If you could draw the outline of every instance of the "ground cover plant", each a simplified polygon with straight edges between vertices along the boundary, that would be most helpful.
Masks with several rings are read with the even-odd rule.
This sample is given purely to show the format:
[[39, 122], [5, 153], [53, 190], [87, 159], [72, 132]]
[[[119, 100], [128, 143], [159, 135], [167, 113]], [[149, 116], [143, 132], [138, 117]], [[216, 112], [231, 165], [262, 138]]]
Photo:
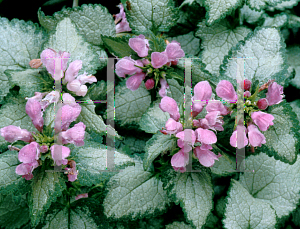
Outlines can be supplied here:
[[83, 1], [51, 0], [33, 4], [29, 11], [16, 15], [7, 10], [14, 7], [6, 0], [0, 1], [0, 227], [5, 229], [20, 228], [64, 228], [77, 229], [86, 228], [121, 229], [129, 228], [156, 229], [195, 229], [224, 228], [228, 229], [267, 228], [300, 228], [300, 122], [300, 51], [299, 34], [300, 20], [298, 0], [173, 0]]

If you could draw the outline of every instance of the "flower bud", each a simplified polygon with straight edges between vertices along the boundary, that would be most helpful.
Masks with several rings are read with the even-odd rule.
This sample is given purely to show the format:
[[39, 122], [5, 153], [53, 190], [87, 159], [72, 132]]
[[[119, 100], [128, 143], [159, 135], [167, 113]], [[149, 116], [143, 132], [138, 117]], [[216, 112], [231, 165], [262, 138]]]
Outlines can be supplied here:
[[77, 96], [85, 96], [88, 90], [86, 85], [81, 85], [80, 88], [76, 93]]
[[247, 98], [251, 96], [251, 93], [249, 91], [245, 91], [244, 93], [244, 97], [248, 97]]
[[244, 82], [244, 90], [245, 90], [249, 91], [251, 87], [251, 81], [247, 79], [245, 79]]
[[40, 152], [42, 153], [46, 153], [49, 149], [47, 145], [42, 145], [41, 148]]
[[259, 109], [264, 110], [268, 107], [269, 104], [267, 99], [265, 98], [261, 98], [263, 99], [259, 99], [257, 103], [257, 105]]
[[80, 194], [75, 197], [76, 200], [83, 198], [88, 198], [88, 193], [82, 193], [84, 194]]
[[153, 88], [155, 83], [152, 77], [151, 79], [149, 79], [145, 82], [145, 86], [147, 90], [149, 90]]
[[43, 63], [42, 63], [41, 59], [34, 59], [30, 61], [29, 64], [31, 68], [35, 68], [36, 69], [40, 67]]

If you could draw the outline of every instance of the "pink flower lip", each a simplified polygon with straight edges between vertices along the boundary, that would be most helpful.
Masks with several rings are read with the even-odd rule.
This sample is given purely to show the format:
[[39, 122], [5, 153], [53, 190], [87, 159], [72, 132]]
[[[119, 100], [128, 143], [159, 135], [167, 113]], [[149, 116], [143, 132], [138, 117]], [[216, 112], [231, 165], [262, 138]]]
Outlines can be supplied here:
[[265, 131], [270, 127], [268, 126], [275, 124], [272, 121], [274, 120], [274, 116], [270, 114], [259, 111], [257, 112], [253, 112], [251, 113], [251, 117], [253, 121], [260, 129], [260, 130]]
[[64, 165], [65, 165], [69, 162], [68, 161], [67, 159], [64, 159], [70, 155], [70, 149], [68, 147], [60, 145], [53, 145], [50, 147], [52, 159], [56, 162], [54, 163], [59, 166], [63, 164]]
[[143, 36], [144, 37], [140, 37], [130, 38], [129, 41], [129, 46], [137, 53], [139, 57], [146, 57], [148, 55], [149, 45], [149, 41]]
[[160, 109], [164, 112], [168, 112], [169, 113], [171, 118], [172, 118], [176, 121], [178, 121], [180, 117], [179, 109], [177, 105], [177, 103], [173, 98], [166, 96], [161, 99], [161, 103], [159, 105]]
[[167, 64], [168, 60], [168, 56], [166, 54], [157, 52], [152, 52], [151, 57], [151, 63], [154, 68], [161, 68], [163, 65]]
[[40, 147], [38, 143], [36, 142], [31, 142], [31, 143], [23, 147], [19, 152], [18, 157], [19, 161], [26, 163], [31, 163], [39, 159], [40, 153]]
[[126, 82], [126, 87], [132, 91], [134, 91], [138, 89], [142, 82], [145, 78], [145, 73], [136, 73], [136, 74], [128, 78]]
[[227, 100], [236, 101], [237, 99], [237, 95], [232, 84], [229, 81], [225, 80], [221, 80], [218, 84], [216, 90], [217, 95], [222, 98]]
[[261, 145], [266, 143], [266, 139], [265, 137], [258, 129], [255, 125], [252, 124], [248, 126], [248, 132], [249, 142], [251, 146], [256, 147], [258, 146], [261, 147]]

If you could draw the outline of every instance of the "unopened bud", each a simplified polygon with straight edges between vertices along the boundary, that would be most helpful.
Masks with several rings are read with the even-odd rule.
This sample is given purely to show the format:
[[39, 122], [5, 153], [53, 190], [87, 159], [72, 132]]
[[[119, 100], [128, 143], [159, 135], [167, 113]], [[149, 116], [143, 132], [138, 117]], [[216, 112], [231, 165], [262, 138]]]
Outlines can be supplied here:
[[249, 91], [245, 91], [244, 93], [244, 97], [248, 97], [247, 98], [251, 96], [251, 93]]
[[162, 72], [160, 72], [161, 77], [164, 78], [165, 78], [166, 74], [163, 70]]
[[251, 105], [251, 101], [249, 100], [248, 100], [244, 103], [247, 105]]
[[247, 79], [245, 79], [244, 82], [244, 90], [249, 91], [251, 87], [251, 81]]
[[30, 61], [29, 64], [31, 68], [35, 68], [35, 69], [39, 68], [42, 64], [42, 63], [41, 59], [34, 59]]
[[155, 83], [154, 79], [152, 78], [150, 79], [149, 79], [145, 82], [145, 86], [147, 90], [149, 90], [153, 88]]
[[259, 109], [264, 110], [268, 107], [269, 104], [267, 99], [265, 98], [261, 98], [263, 99], [259, 99], [257, 103], [257, 105]]

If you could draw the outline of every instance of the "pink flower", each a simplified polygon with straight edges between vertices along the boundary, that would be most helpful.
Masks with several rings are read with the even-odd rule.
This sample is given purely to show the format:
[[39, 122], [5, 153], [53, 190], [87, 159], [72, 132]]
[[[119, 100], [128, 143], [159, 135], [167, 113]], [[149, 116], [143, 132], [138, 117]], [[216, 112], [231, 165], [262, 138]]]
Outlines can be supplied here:
[[61, 112], [61, 127], [62, 131], [66, 131], [71, 123], [76, 120], [79, 115], [81, 111], [81, 106], [78, 104], [72, 106], [68, 105], [65, 105], [61, 107], [59, 112]]
[[167, 90], [169, 87], [169, 86], [166, 80], [161, 78], [160, 77], [160, 81], [161, 87], [159, 91], [159, 95], [162, 97], [166, 96]]
[[209, 150], [213, 148], [209, 145], [203, 144], [201, 146], [197, 146], [194, 150], [195, 157], [196, 156], [199, 160], [200, 164], [201, 164], [206, 167], [211, 167], [214, 165], [215, 161], [216, 160], [220, 160], [217, 158], [221, 157], [221, 154], [216, 155], [211, 151]]
[[44, 99], [40, 100], [40, 101], [41, 108], [44, 112], [46, 108], [52, 103], [57, 103], [59, 101], [60, 97], [60, 93], [57, 91], [53, 91], [51, 92], [46, 95]]
[[263, 99], [259, 99], [257, 102], [257, 105], [259, 109], [264, 110], [268, 107], [269, 104], [267, 99], [265, 98], [261, 98]]
[[207, 106], [206, 107], [207, 112], [220, 111], [220, 115], [225, 115], [229, 114], [229, 110], [228, 109], [222, 102], [216, 100], [212, 100], [210, 101], [209, 101]]
[[261, 147], [261, 145], [266, 143], [266, 141], [265, 137], [258, 129], [255, 125], [252, 124], [248, 126], [248, 132], [249, 142], [251, 146], [256, 147], [258, 146]]
[[84, 138], [85, 130], [86, 126], [81, 122], [80, 122], [76, 124], [71, 128], [66, 131], [61, 132], [62, 142], [64, 144], [72, 143], [73, 144], [77, 146], [83, 146], [84, 144]]
[[270, 127], [268, 126], [275, 124], [271, 121], [273, 121], [274, 117], [273, 115], [269, 114], [259, 111], [257, 112], [252, 112], [251, 117], [253, 121], [260, 129], [260, 130], [265, 131]]
[[126, 82], [126, 87], [132, 91], [134, 91], [138, 89], [142, 82], [145, 78], [145, 73], [141, 72], [143, 73], [137, 73], [134, 75], [128, 78]]
[[142, 59], [142, 61], [143, 65], [147, 65], [151, 63], [150, 62], [148, 59]]
[[4, 127], [0, 129], [1, 136], [4, 137], [5, 140], [11, 143], [17, 141], [17, 140], [21, 140], [26, 142], [30, 142], [34, 140], [32, 134], [28, 131], [26, 129], [22, 129], [19, 127], [11, 125]]
[[205, 129], [209, 129], [222, 131], [225, 129], [222, 126], [224, 123], [221, 116], [220, 115], [220, 111], [211, 111], [213, 112], [209, 112], [205, 117], [205, 119], [200, 120], [206, 124], [207, 122], [207, 126], [210, 128], [203, 128]]
[[130, 38], [129, 41], [129, 46], [137, 53], [139, 57], [146, 57], [148, 54], [149, 46], [149, 42], [146, 38], [145, 40], [145, 36], [141, 34], [141, 35], [138, 36], [134, 38]]
[[168, 60], [168, 58], [166, 54], [157, 52], [152, 52], [151, 57], [151, 63], [154, 68], [161, 68], [163, 65], [167, 64]]
[[185, 54], [183, 50], [181, 48], [180, 43], [176, 41], [172, 41], [171, 43], [167, 44], [166, 50], [165, 51], [168, 58], [168, 61], [176, 61], [177, 58], [180, 58], [185, 56]]
[[[59, 53], [58, 53], [54, 50], [49, 48], [44, 50], [43, 51], [41, 54], [41, 60], [43, 64], [46, 68], [47, 70], [52, 76], [54, 79], [55, 63], [55, 59], [60, 59], [61, 61], [61, 69], [63, 72], [65, 71], [67, 67], [67, 63], [70, 57], [70, 54], [66, 52], [59, 51]], [[59, 80], [60, 78], [59, 79], [55, 79], [55, 80]]]
[[78, 96], [85, 96], [86, 95], [88, 90], [86, 85], [81, 85], [78, 91], [77, 90], [75, 94]]
[[221, 80], [218, 84], [216, 90], [217, 95], [222, 98], [227, 100], [236, 101], [237, 99], [237, 95], [232, 84], [229, 81], [225, 80]]
[[278, 104], [283, 101], [282, 98], [284, 97], [283, 92], [283, 86], [279, 85], [275, 82], [272, 82], [268, 88], [268, 92], [266, 94], [266, 99], [268, 100], [269, 104], [269, 106], [276, 104]]
[[52, 159], [56, 162], [54, 163], [59, 166], [63, 164], [64, 165], [66, 165], [68, 162], [68, 160], [64, 158], [70, 156], [70, 149], [68, 147], [60, 145], [53, 145], [50, 147]]
[[82, 193], [84, 194], [80, 194], [75, 197], [76, 200], [83, 198], [88, 198], [88, 193]]
[[31, 119], [33, 123], [33, 124], [39, 132], [42, 132], [43, 128], [44, 121], [43, 118], [43, 114], [41, 108], [40, 102], [39, 102], [36, 100], [32, 99], [28, 99], [27, 103], [25, 108], [26, 112]]
[[19, 152], [18, 157], [19, 161], [26, 163], [31, 163], [39, 159], [40, 153], [40, 147], [38, 143], [36, 142], [31, 142], [31, 143], [23, 147]]
[[197, 137], [197, 141], [198, 141], [204, 144], [212, 144], [217, 142], [217, 138], [214, 132], [213, 131], [201, 128], [199, 128], [195, 130], [195, 133]]
[[[239, 125], [238, 124], [237, 128], [232, 134], [230, 138], [230, 145], [232, 146], [240, 149], [244, 147], [248, 144], [248, 139], [246, 135], [247, 131], [246, 127], [242, 125], [243, 126]], [[237, 135], [241, 133], [243, 132], [243, 144], [237, 144]]]
[[65, 80], [66, 82], [70, 82], [74, 80], [78, 74], [79, 71], [82, 67], [82, 61], [80, 60], [76, 60], [70, 63], [68, 68], [65, 73]]
[[70, 91], [76, 92], [79, 91], [81, 84], [79, 80], [76, 79], [67, 84], [67, 89]]
[[69, 105], [75, 107], [73, 106], [77, 106], [77, 104], [74, 97], [68, 93], [64, 93], [62, 96], [63, 102], [65, 105]]
[[180, 117], [179, 110], [177, 103], [174, 99], [167, 96], [163, 97], [159, 105], [160, 109], [164, 112], [168, 112], [169, 113], [171, 118], [172, 118], [176, 121], [178, 121]]
[[116, 25], [116, 33], [127, 32], [125, 31], [129, 31], [133, 30], [129, 27], [129, 24], [126, 18], [126, 15], [124, 11], [124, 8], [122, 4], [119, 4], [118, 6], [120, 9], [120, 13], [116, 14], [115, 20], [116, 22], [114, 23], [116, 23], [121, 20], [122, 20], [121, 22]]
[[22, 163], [16, 167], [16, 171], [15, 169], [16, 174], [20, 175], [27, 180], [31, 180], [33, 177], [32, 171], [39, 166], [39, 163], [36, 161], [34, 161], [30, 163]]
[[125, 77], [125, 74], [132, 75], [136, 73], [141, 73], [142, 71], [143, 70], [139, 68], [134, 66], [135, 65], [143, 67], [143, 65], [141, 61], [136, 61], [134, 60], [130, 57], [124, 57], [117, 62], [116, 67], [116, 74], [120, 77]]
[[[191, 129], [186, 129], [183, 131], [181, 131], [176, 134], [176, 137], [179, 138], [177, 142], [179, 147], [182, 148], [184, 148], [184, 142], [187, 142], [189, 146], [194, 146], [196, 140], [196, 136], [194, 131]], [[188, 147], [183, 151], [188, 152], [192, 149], [192, 147]]]
[[88, 75], [88, 73], [84, 72], [84, 74], [77, 76], [77, 78], [75, 79], [79, 80], [82, 85], [87, 83], [92, 84], [93, 82], [97, 82], [97, 78], [96, 77], [92, 75]]
[[184, 152], [184, 150], [182, 149], [177, 152], [177, 153], [173, 155], [171, 159], [171, 163], [172, 167], [176, 170], [180, 169], [180, 172], [184, 172], [185, 170], [185, 166], [188, 164], [189, 160], [189, 154]]
[[207, 81], [202, 81], [198, 83], [197, 83], [194, 88], [194, 95], [192, 98], [193, 103], [192, 108], [192, 113], [193, 117], [195, 117], [202, 111], [204, 106], [205, 106], [205, 102], [203, 103], [204, 100], [208, 100], [210, 99], [212, 94], [212, 90], [211, 87]]
[[169, 134], [172, 135], [170, 134], [175, 134], [183, 130], [182, 124], [180, 122], [176, 122], [174, 119], [170, 118], [169, 118], [166, 123], [165, 127], [166, 127], [165, 133]]
[[35, 92], [35, 96], [28, 98], [29, 97], [24, 98], [27, 100], [30, 99], [34, 99], [40, 102], [43, 98], [44, 96], [48, 94], [47, 92], [43, 93], [37, 92]]
[[128, 22], [126, 18], [125, 18], [123, 19], [122, 20], [122, 21], [116, 25], [116, 33], [118, 33], [130, 31], [132, 30], [130, 27]]
[[64, 168], [67, 170], [68, 174], [68, 181], [73, 182], [77, 179], [78, 171], [76, 169], [76, 162], [72, 160], [71, 159], [68, 163], [70, 166], [70, 168]]
[[153, 78], [148, 79], [145, 83], [145, 86], [147, 90], [149, 90], [153, 88], [155, 84], [155, 82]]

